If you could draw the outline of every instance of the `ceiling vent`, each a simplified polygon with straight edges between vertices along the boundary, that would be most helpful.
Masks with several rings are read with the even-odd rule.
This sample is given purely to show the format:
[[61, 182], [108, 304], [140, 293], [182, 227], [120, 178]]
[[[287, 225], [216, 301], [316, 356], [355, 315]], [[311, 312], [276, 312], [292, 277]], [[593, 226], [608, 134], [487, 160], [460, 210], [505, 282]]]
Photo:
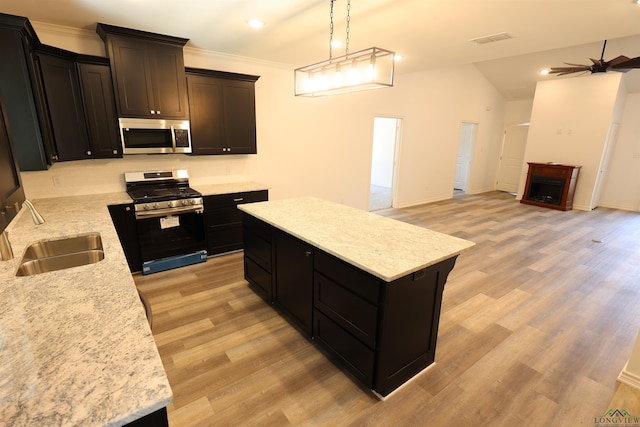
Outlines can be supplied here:
[[512, 38], [513, 37], [503, 31], [502, 33], [495, 34], [476, 38], [469, 40], [469, 41], [480, 45], [495, 42]]

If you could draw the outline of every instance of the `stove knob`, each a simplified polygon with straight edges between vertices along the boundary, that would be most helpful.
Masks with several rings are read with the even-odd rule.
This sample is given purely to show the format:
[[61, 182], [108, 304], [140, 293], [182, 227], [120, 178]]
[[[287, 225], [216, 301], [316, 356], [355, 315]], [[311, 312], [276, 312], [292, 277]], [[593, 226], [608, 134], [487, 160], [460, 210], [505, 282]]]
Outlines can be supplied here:
[[144, 203], [143, 208], [144, 210], [148, 210], [150, 209], [149, 205], [145, 204]]
[[183, 199], [182, 201], [182, 205], [186, 205], [188, 204], [188, 200], [187, 199]]
[[191, 199], [190, 202], [193, 206], [194, 205], [198, 202], [194, 199]]
[[159, 204], [158, 203], [154, 203], [153, 206], [156, 210], [157, 209], [159, 208]]
[[169, 201], [168, 203], [167, 201], [167, 206], [168, 208], [172, 208], [174, 206], [174, 202], [173, 201]]

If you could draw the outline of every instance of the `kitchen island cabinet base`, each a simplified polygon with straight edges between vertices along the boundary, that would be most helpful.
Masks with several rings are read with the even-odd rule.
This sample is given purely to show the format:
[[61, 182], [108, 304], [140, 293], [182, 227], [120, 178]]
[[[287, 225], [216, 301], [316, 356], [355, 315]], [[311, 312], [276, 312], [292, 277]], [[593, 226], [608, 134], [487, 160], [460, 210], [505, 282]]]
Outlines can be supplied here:
[[301, 322], [301, 309], [304, 305], [296, 303], [294, 312], [289, 313], [288, 301], [278, 302], [279, 288], [284, 282], [286, 290], [292, 287], [290, 267], [295, 271], [300, 262], [292, 261], [289, 249], [282, 251], [277, 243], [287, 233], [244, 213], [245, 261], [245, 277], [251, 288], [280, 312], [306, 336], [314, 341], [338, 363], [347, 367], [350, 373], [365, 386], [381, 396], [386, 396], [434, 363], [442, 295], [447, 278], [457, 259], [457, 254], [437, 263], [389, 282], [376, 277], [312, 245], [304, 246], [301, 260], [308, 259], [312, 265], [311, 274], [292, 274], [296, 278], [296, 286], [312, 290], [313, 298], [307, 298], [308, 313], [303, 318], [310, 318], [313, 326], [312, 333], [308, 334], [307, 322]]

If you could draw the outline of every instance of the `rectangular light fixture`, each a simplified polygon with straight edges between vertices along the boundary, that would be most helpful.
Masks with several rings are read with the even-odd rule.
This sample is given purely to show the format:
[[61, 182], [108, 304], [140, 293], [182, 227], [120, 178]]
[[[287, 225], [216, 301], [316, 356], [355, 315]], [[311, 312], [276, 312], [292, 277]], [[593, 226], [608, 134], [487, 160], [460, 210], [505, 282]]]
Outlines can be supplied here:
[[371, 48], [303, 67], [294, 70], [294, 77], [295, 95], [312, 97], [337, 94], [363, 90], [373, 89], [393, 86], [395, 52], [375, 47]]

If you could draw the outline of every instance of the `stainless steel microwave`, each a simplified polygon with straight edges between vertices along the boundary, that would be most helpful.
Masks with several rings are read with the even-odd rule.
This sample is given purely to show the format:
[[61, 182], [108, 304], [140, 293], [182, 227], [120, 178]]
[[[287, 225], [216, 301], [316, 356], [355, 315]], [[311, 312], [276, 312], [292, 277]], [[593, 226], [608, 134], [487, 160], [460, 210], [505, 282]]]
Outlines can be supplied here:
[[119, 118], [120, 135], [123, 149], [123, 154], [143, 154], [166, 153], [192, 153], [189, 120], [183, 120], [147, 119]]

